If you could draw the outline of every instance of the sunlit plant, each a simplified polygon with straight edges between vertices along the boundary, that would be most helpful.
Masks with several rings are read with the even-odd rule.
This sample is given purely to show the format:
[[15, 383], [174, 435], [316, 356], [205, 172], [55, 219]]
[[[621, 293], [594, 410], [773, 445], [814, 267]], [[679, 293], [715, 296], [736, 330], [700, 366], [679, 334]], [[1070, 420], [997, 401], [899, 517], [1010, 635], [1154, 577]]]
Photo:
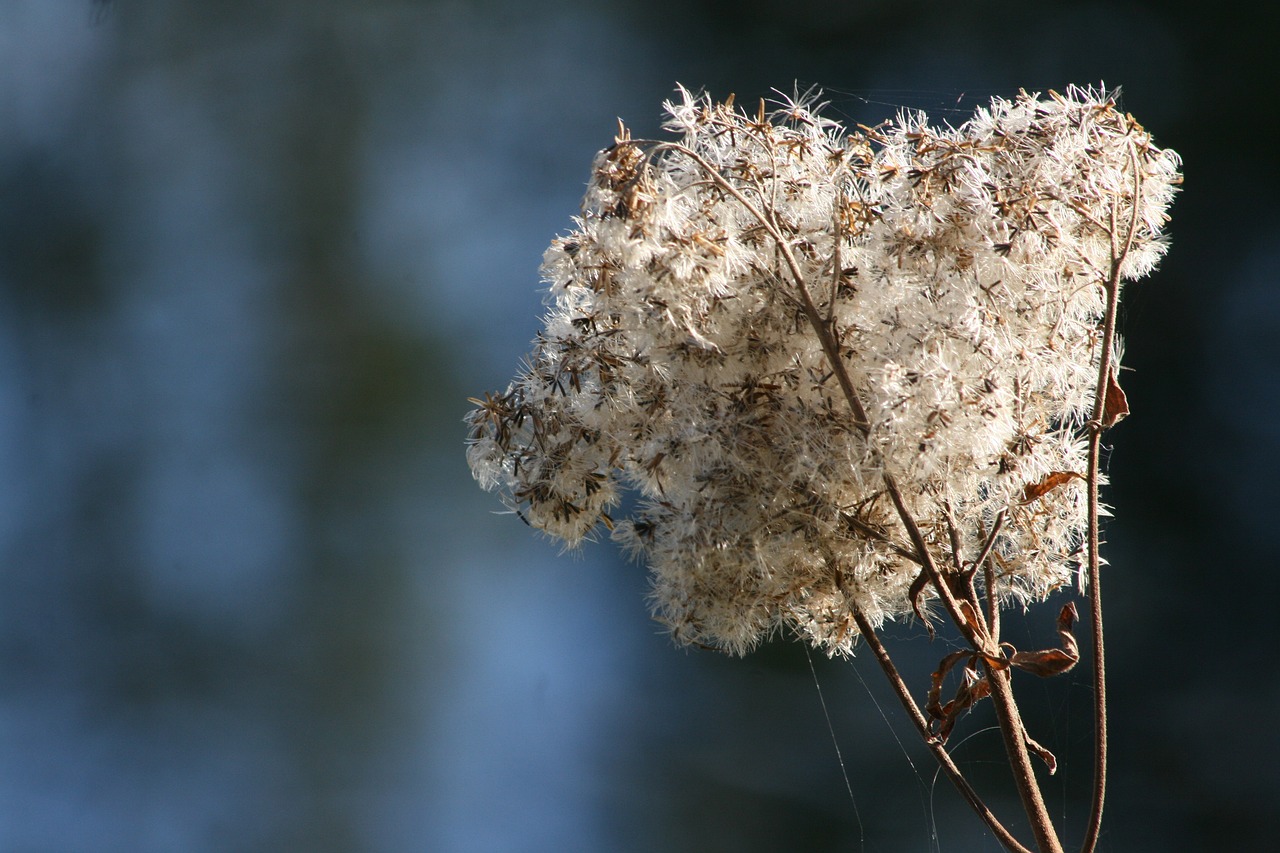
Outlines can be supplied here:
[[[851, 131], [823, 115], [814, 97], [797, 96], [749, 111], [685, 91], [666, 105], [670, 141], [634, 140], [624, 127], [598, 157], [573, 231], [553, 241], [542, 266], [551, 306], [527, 362], [507, 390], [475, 400], [467, 455], [474, 475], [533, 525], [572, 546], [601, 528], [652, 569], [654, 613], [677, 641], [743, 654], [778, 631], [796, 635], [832, 655], [870, 647], [924, 740], [960, 791], [1009, 851], [1027, 850], [992, 813], [952, 760], [946, 743], [957, 718], [990, 696], [1038, 850], [1062, 850], [1031, 762], [1037, 755], [1052, 773], [1055, 759], [1025, 731], [1009, 682], [1012, 668], [1052, 676], [1076, 664], [1075, 605], [1068, 603], [1057, 616], [1062, 648], [1020, 652], [1000, 638], [1000, 616], [1066, 589], [1088, 596], [1098, 711], [1095, 793], [1084, 850], [1095, 847], [1105, 791], [1106, 723], [1098, 548], [1100, 436], [1128, 411], [1119, 383], [1116, 313], [1122, 282], [1147, 275], [1167, 248], [1162, 229], [1180, 177], [1178, 155], [1162, 148], [1102, 90], [1072, 89], [994, 100], [960, 127], [931, 127], [922, 113]], [[952, 622], [966, 648], [943, 658], [921, 705], [899, 675], [877, 632], [887, 619]], [[635, 495], [627, 518], [616, 513], [625, 492]], [[950, 675], [960, 685], [943, 698]]]

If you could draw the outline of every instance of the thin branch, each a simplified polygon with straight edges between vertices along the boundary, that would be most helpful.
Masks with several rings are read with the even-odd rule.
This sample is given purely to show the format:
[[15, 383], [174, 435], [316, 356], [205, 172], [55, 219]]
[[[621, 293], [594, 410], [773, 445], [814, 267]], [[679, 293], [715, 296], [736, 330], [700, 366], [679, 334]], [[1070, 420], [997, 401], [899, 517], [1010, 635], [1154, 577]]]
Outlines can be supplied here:
[[923, 566], [923, 559], [919, 554], [896, 543], [887, 535], [873, 526], [863, 521], [851, 513], [842, 513], [841, 518], [848, 526], [858, 533], [869, 539], [879, 542], [887, 547], [899, 556]]
[[843, 230], [840, 220], [843, 211], [844, 203], [843, 189], [838, 187], [833, 207], [833, 230], [834, 238], [832, 258], [832, 274], [831, 289], [829, 294], [825, 322], [834, 329], [835, 321], [835, 309], [837, 301], [840, 283], [843, 275], [843, 267], [841, 255], [841, 244], [843, 240]]
[[999, 604], [995, 589], [995, 578], [990, 556], [995, 544], [997, 536], [1003, 525], [1006, 515], [1002, 509], [995, 517], [992, 529], [988, 535], [983, 547], [975, 562], [975, 566], [981, 566], [984, 573], [984, 583], [986, 591], [987, 607], [987, 631], [993, 642], [998, 643], [1000, 634], [999, 611]]
[[992, 529], [987, 537], [983, 547], [975, 561], [975, 565], [986, 562], [995, 544], [997, 536], [1003, 526], [1006, 516], [1005, 510], [1002, 510], [996, 514]]
[[965, 574], [961, 553], [962, 548], [959, 534], [949, 502], [943, 501], [943, 507], [947, 522], [947, 527], [951, 548], [952, 562], [955, 572], [961, 575]]

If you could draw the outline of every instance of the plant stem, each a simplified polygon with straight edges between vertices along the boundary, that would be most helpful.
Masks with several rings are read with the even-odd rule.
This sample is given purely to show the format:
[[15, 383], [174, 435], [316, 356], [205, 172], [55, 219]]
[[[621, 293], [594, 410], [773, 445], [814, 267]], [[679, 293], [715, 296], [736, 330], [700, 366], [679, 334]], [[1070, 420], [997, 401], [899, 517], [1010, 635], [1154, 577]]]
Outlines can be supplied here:
[[1013, 695], [1009, 670], [997, 668], [984, 661], [983, 665], [991, 690], [991, 695], [1017, 789], [1038, 847], [1042, 853], [1063, 853], [1063, 848], [1055, 830], [1039, 787], [1026, 743], [1025, 729]]
[[1115, 206], [1113, 206], [1110, 227], [1112, 246], [1112, 262], [1106, 286], [1107, 306], [1105, 316], [1093, 413], [1089, 426], [1088, 463], [1088, 586], [1092, 632], [1095, 702], [1095, 730], [1094, 785], [1091, 812], [1081, 853], [1092, 853], [1097, 845], [1105, 800], [1108, 744], [1105, 657], [1100, 578], [1099, 492], [1101, 435], [1104, 428], [1107, 389], [1111, 379], [1122, 265], [1130, 250], [1137, 231], [1140, 208], [1142, 174], [1137, 154], [1131, 147], [1129, 153], [1134, 182], [1131, 214], [1123, 244], [1118, 242], [1115, 224]]
[[1100, 430], [1095, 430], [1089, 445], [1089, 481], [1091, 485], [1089, 500], [1089, 557], [1088, 576], [1091, 624], [1092, 628], [1092, 659], [1094, 671], [1094, 781], [1090, 817], [1081, 853], [1091, 853], [1095, 850], [1099, 836], [1106, 791], [1108, 746], [1108, 733], [1105, 658], [1098, 546], [1098, 512], [1097, 483], [1100, 443]]

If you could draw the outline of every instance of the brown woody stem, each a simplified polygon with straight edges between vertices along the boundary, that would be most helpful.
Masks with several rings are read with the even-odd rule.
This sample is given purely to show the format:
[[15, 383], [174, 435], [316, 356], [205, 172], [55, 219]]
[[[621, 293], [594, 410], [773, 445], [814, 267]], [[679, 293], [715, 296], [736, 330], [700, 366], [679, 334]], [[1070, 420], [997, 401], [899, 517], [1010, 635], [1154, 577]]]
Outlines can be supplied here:
[[1062, 853], [1063, 849], [1054, 828], [1036, 778], [1027, 745], [1025, 728], [1013, 695], [1009, 669], [1002, 669], [992, 666], [984, 660], [983, 666], [991, 689], [990, 693], [1016, 785], [1024, 810], [1041, 853]]

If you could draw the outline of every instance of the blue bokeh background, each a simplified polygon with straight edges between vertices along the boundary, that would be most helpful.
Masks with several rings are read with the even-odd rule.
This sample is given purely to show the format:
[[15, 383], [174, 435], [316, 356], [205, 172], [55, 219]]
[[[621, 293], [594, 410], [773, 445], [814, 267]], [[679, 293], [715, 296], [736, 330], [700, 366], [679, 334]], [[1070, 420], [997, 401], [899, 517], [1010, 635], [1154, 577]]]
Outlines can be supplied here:
[[[1124, 106], [1186, 160], [1187, 189], [1174, 207], [1173, 250], [1157, 275], [1129, 292], [1124, 315], [1131, 417], [1113, 433], [1107, 587], [1114, 767], [1103, 851], [1265, 849], [1280, 805], [1280, 757], [1271, 721], [1280, 694], [1270, 664], [1277, 623], [1276, 484], [1280, 479], [1280, 224], [1276, 213], [1275, 14], [1249, 4], [695, 0], [254, 0], [7, 0], [0, 4], [0, 851], [943, 851], [992, 851], [996, 844], [934, 769], [869, 659], [811, 662], [797, 645], [777, 642], [743, 661], [674, 650], [646, 616], [644, 572], [601, 544], [564, 556], [474, 487], [463, 459], [465, 397], [505, 385], [538, 325], [540, 253], [576, 210], [593, 152], [611, 142], [617, 116], [649, 136], [676, 81], [745, 103], [795, 83], [824, 85], [838, 118], [873, 123], [906, 106], [954, 122], [991, 95], [1085, 83], [1124, 84]], [[1055, 816], [1077, 842], [1087, 813], [1090, 678], [1087, 671], [1023, 687], [1033, 728], [1064, 762], [1047, 789]], [[956, 755], [1001, 811], [1016, 810], [999, 764], [999, 736], [983, 711], [963, 725]], [[921, 694], [946, 645], [906, 625], [889, 632]], [[1031, 612], [1025, 642], [1052, 636], [1053, 606]], [[815, 675], [850, 779], [846, 790]]]

